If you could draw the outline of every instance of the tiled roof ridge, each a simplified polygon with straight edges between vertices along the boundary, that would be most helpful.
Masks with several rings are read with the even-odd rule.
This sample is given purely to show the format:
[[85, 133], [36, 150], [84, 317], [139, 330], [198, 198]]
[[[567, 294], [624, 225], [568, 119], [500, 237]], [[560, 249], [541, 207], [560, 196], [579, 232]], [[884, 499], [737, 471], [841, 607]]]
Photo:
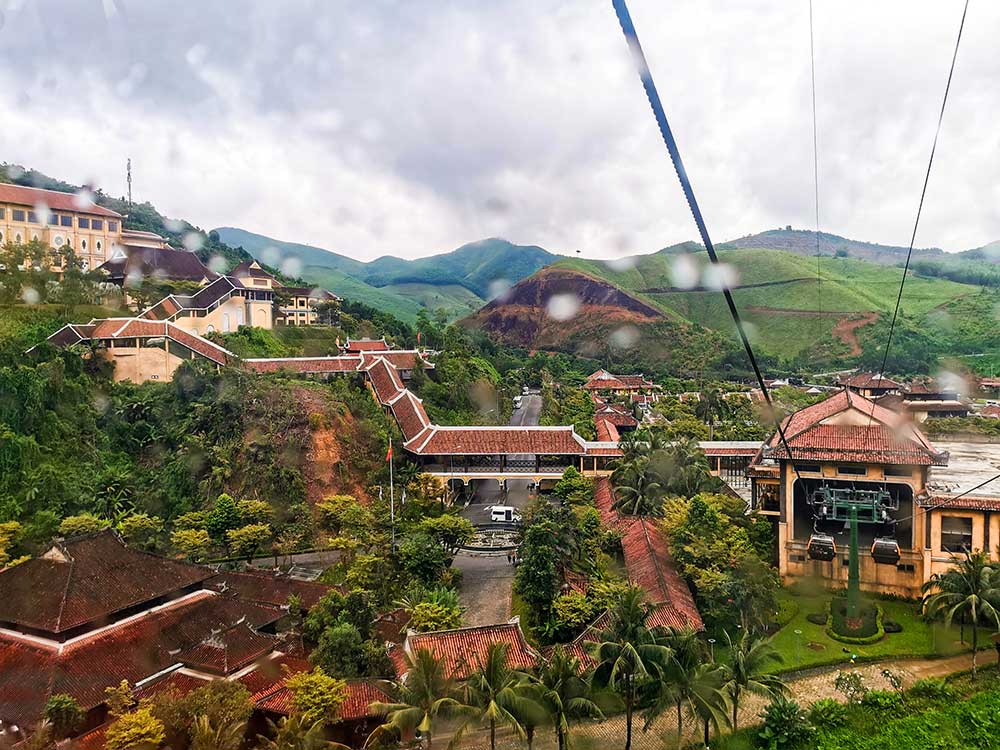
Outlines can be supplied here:
[[411, 629], [407, 629], [407, 637], [412, 636], [418, 639], [427, 636], [450, 634], [464, 632], [469, 632], [475, 630], [487, 630], [499, 628], [513, 628], [520, 631], [519, 624], [520, 620], [519, 616], [514, 616], [506, 621], [498, 623], [491, 623], [480, 625], [469, 625], [453, 628], [434, 631], [418, 631]]

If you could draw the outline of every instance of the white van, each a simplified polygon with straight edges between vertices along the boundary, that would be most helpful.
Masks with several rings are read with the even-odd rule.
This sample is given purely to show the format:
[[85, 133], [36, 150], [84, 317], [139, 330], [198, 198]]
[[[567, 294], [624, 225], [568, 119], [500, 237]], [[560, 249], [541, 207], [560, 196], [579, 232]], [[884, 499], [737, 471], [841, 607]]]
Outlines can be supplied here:
[[520, 523], [521, 517], [517, 509], [512, 506], [497, 505], [491, 507], [491, 521], [502, 523]]

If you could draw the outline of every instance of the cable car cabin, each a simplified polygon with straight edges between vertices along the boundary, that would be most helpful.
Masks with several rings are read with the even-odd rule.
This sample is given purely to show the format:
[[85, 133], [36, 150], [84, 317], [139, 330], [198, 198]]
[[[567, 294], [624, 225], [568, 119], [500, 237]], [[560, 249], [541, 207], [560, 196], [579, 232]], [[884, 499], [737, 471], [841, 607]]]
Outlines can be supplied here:
[[877, 564], [892, 565], [897, 565], [901, 557], [899, 545], [897, 541], [893, 539], [883, 538], [876, 538], [872, 544], [871, 553], [873, 559]]
[[810, 538], [807, 545], [807, 554], [810, 559], [822, 561], [829, 561], [835, 558], [837, 550], [834, 538], [830, 535], [814, 533]]

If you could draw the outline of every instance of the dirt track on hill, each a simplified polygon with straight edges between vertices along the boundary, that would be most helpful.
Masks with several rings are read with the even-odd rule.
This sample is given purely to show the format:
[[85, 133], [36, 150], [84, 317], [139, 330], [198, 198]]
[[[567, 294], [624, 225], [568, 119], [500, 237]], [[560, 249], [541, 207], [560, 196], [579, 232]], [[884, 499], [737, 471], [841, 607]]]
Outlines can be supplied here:
[[859, 356], [863, 350], [857, 335], [857, 330], [876, 321], [880, 314], [876, 312], [858, 313], [852, 313], [840, 311], [818, 311], [783, 309], [758, 306], [751, 306], [746, 309], [751, 312], [773, 315], [782, 315], [800, 317], [825, 318], [834, 318], [838, 321], [831, 330], [831, 334], [849, 347], [849, 356]]

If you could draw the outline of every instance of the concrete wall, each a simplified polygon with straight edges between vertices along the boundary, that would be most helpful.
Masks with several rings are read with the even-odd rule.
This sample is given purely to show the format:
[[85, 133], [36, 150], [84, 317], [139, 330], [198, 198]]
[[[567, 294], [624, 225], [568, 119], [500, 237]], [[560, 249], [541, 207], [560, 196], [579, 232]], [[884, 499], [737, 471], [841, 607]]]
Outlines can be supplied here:
[[130, 346], [115, 346], [104, 351], [104, 356], [115, 364], [114, 377], [115, 381], [130, 381], [137, 383], [148, 381], [167, 382], [171, 380], [175, 371], [184, 360], [161, 347], [136, 347], [133, 340]]

